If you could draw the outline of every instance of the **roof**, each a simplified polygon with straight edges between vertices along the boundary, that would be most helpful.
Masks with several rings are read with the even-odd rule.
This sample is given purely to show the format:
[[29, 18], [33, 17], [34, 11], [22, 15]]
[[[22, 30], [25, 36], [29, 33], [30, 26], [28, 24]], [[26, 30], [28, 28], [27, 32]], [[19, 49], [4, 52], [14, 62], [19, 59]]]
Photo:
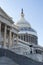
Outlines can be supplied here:
[[36, 32], [33, 28], [29, 27], [23, 27], [18, 30], [24, 31], [28, 31], [35, 32], [36, 34]]
[[31, 27], [30, 23], [28, 22], [27, 21], [24, 17], [23, 8], [21, 11], [21, 17], [19, 21], [17, 22], [17, 26], [24, 27]]
[[25, 33], [31, 34], [30, 33], [36, 36], [37, 36], [37, 32], [32, 28], [30, 24], [24, 17], [23, 8], [21, 11], [21, 17], [19, 21], [18, 20], [17, 25], [19, 29], [19, 34], [24, 34], [22, 33], [26, 34]]
[[12, 23], [14, 23], [13, 19], [12, 21], [12, 17], [10, 17], [0, 6], [0, 16], [4, 17], [10, 21]]

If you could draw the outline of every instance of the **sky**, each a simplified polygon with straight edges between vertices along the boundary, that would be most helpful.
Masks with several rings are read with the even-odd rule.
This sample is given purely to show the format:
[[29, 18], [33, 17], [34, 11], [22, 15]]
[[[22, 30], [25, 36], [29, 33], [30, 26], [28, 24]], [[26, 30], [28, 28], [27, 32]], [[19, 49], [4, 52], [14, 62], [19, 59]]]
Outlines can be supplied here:
[[0, 7], [11, 17], [12, 17], [15, 23], [19, 20], [20, 16], [21, 9], [23, 8], [24, 12], [25, 18], [31, 25], [31, 27], [37, 31], [38, 40], [38, 44], [42, 46], [43, 46], [43, 0], [0, 0]]

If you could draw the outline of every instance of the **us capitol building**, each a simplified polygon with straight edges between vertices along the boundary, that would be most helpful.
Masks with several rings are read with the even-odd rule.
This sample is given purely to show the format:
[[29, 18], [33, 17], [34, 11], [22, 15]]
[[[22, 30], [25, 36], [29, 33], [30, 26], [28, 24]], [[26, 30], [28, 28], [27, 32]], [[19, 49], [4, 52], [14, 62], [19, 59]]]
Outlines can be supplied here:
[[[26, 57], [26, 59], [28, 58], [28, 59], [33, 59], [31, 61], [33, 60], [33, 62], [35, 61], [35, 62], [38, 62], [39, 63], [39, 65], [43, 65], [43, 47], [42, 47], [38, 44], [38, 36], [37, 36], [37, 32], [31, 27], [31, 24], [26, 20], [24, 16], [24, 12], [23, 12], [23, 9], [21, 10], [20, 19], [19, 21], [18, 20], [16, 24], [14, 22], [12, 19], [8, 14], [6, 14], [6, 12], [0, 7], [0, 49], [2, 49], [0, 50], [0, 55], [1, 55], [5, 57], [5, 56], [8, 56], [9, 58], [13, 58], [14, 57], [15, 59], [12, 59], [16, 61], [15, 59], [18, 58], [17, 62], [19, 62], [20, 61], [20, 63], [21, 63], [21, 61], [24, 63], [23, 61], [25, 60], [25, 58], [22, 58], [21, 56]], [[12, 54], [14, 54], [15, 56], [12, 55], [10, 54], [10, 51], [12, 52]], [[14, 65], [23, 65], [23, 64], [19, 64], [19, 63], [18, 64], [14, 64]], [[25, 65], [29, 65], [29, 63], [27, 62], [27, 60], [26, 61], [28, 64], [25, 63]], [[23, 61], [22, 60], [20, 61], [19, 59], [21, 59], [21, 58], [24, 59]], [[18, 56], [16, 57], [16, 54], [20, 56], [20, 58]], [[32, 65], [35, 65], [34, 63]], [[4, 61], [3, 63], [6, 62]], [[40, 64], [41, 62], [42, 64]], [[38, 65], [37, 63], [36, 65]], [[3, 49], [4, 49], [4, 52]], [[9, 54], [9, 55], [6, 54]], [[11, 65], [11, 64], [8, 64]], [[5, 50], [7, 50], [5, 51]], [[2, 50], [2, 51], [1, 51]], [[7, 51], [7, 52], [6, 51]], [[8, 51], [9, 51], [9, 52]], [[11, 55], [11, 56], [10, 55]], [[9, 56], [10, 56], [10, 57]], [[13, 57], [12, 56], [13, 56]], [[16, 58], [15, 57], [16, 57]], [[3, 59], [4, 60], [4, 59]], [[19, 61], [18, 61], [19, 60]], [[1, 63], [1, 62], [0, 62]], [[7, 65], [7, 64], [6, 64]], [[12, 64], [13, 65], [13, 64]], [[31, 65], [31, 64], [30, 65]]]

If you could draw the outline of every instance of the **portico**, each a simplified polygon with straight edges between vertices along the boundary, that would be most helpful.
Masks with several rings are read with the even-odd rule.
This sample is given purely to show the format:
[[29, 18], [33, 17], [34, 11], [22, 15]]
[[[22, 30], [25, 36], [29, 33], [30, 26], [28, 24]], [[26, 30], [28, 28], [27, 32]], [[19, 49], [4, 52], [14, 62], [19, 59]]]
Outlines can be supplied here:
[[[18, 32], [17, 28], [15, 28], [13, 24], [14, 24], [14, 23], [11, 17], [9, 17], [0, 7], [0, 46], [3, 47], [12, 47], [12, 46], [14, 42], [14, 35], [18, 36], [17, 35], [17, 31]], [[13, 26], [12, 27], [12, 25], [13, 25]]]
[[6, 40], [9, 38], [9, 40], [11, 39], [8, 37], [12, 37], [9, 35], [10, 30], [7, 29], [7, 25], [1, 22], [0, 23], [0, 38], [1, 38], [0, 42], [1, 42], [0, 46], [2, 46], [6, 47], [8, 45], [9, 47], [8, 43], [11, 42]]

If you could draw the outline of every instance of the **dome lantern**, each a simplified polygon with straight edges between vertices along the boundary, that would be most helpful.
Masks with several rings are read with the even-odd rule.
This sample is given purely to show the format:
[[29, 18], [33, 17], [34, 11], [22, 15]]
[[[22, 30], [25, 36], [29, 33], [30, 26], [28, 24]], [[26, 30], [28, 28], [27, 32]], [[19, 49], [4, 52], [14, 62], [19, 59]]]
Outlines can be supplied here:
[[23, 8], [21, 10], [21, 17], [24, 17]]

